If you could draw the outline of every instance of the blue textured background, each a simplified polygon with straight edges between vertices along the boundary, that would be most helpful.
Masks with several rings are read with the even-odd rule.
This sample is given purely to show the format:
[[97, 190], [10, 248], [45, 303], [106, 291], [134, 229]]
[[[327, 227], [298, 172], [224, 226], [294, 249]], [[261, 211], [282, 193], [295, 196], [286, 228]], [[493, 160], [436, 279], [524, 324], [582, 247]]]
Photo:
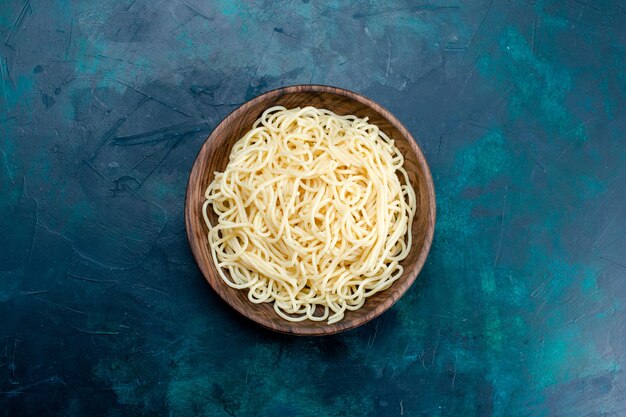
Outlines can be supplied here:
[[[549, 1], [311, 2], [162, 0], [88, 1], [2, 0], [0, 14], [0, 416], [119, 416], [123, 415], [220, 416], [626, 416], [626, 111], [626, 10], [622, 1], [558, 0]], [[415, 135], [432, 168], [438, 199], [438, 218], [433, 248], [421, 276], [404, 298], [380, 318], [359, 329], [328, 338], [293, 338], [270, 333], [237, 316], [212, 292], [196, 268], [185, 238], [183, 215], [185, 184], [196, 154], [207, 135], [228, 112], [255, 95], [282, 85], [310, 82], [335, 85], [365, 94], [393, 111]]]

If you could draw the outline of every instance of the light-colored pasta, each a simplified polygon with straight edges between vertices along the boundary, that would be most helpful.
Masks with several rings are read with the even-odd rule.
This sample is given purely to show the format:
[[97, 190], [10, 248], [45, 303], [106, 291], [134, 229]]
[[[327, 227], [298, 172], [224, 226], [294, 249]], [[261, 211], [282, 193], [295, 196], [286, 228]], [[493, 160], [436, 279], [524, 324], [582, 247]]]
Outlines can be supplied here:
[[[226, 171], [217, 173], [206, 191], [202, 214], [209, 230], [208, 239], [214, 261], [224, 282], [235, 289], [248, 289], [248, 299], [254, 303], [272, 302], [276, 313], [288, 321], [325, 320], [330, 324], [340, 321], [347, 310], [358, 310], [368, 297], [386, 289], [401, 276], [403, 269], [399, 262], [406, 258], [412, 245], [411, 226], [416, 206], [416, 196], [403, 166], [404, 158], [389, 137], [365, 118], [338, 115], [328, 110], [311, 107], [289, 109], [274, 106], [264, 112], [249, 132], [234, 144]], [[218, 216], [218, 222], [212, 226], [208, 215], [209, 205]]]

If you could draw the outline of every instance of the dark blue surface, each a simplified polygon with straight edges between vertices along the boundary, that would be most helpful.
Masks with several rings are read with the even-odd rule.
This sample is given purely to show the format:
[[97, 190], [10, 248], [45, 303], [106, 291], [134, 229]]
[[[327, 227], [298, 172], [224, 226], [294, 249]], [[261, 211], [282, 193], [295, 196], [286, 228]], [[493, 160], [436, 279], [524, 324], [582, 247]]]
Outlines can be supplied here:
[[[67, 416], [131, 415], [214, 416], [625, 416], [626, 410], [626, 139], [626, 9], [621, 1], [344, 2], [120, 1], [79, 1], [7, 0], [0, 2], [0, 394], [0, 415]], [[270, 333], [237, 316], [210, 289], [196, 267], [186, 241], [183, 218], [185, 184], [195, 156], [207, 135], [225, 115], [247, 99], [278, 86], [309, 82], [348, 88], [368, 96], [394, 112], [416, 137], [432, 168], [438, 200], [438, 218], [433, 249], [416, 284], [392, 309], [362, 328], [328, 338], [294, 338]]]

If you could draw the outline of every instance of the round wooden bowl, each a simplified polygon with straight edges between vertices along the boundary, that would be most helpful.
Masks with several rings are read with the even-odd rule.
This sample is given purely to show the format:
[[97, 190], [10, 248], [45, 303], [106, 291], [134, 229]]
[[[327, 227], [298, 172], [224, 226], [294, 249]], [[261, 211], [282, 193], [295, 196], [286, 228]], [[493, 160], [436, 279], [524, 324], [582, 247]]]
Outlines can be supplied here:
[[[227, 116], [214, 130], [201, 148], [190, 174], [186, 195], [185, 215], [187, 235], [195, 258], [204, 276], [214, 290], [231, 306], [241, 314], [265, 327], [279, 332], [300, 335], [328, 335], [357, 327], [375, 318], [394, 304], [410, 287], [424, 264], [433, 238], [436, 208], [433, 181], [425, 158], [409, 132], [389, 111], [371, 100], [356, 93], [328, 86], [314, 85], [297, 85], [274, 90], [252, 99]], [[204, 194], [216, 171], [221, 172], [226, 168], [233, 144], [245, 134], [265, 109], [281, 104], [287, 108], [311, 106], [328, 109], [338, 114], [366, 117], [393, 139], [405, 158], [405, 167], [417, 196], [417, 211], [412, 225], [413, 245], [408, 257], [401, 263], [405, 272], [390, 288], [367, 299], [363, 307], [356, 311], [347, 311], [343, 320], [331, 325], [326, 323], [307, 320], [299, 322], [288, 322], [276, 314], [271, 303], [255, 304], [247, 299], [247, 290], [234, 289], [225, 284], [219, 276], [210, 251], [207, 235], [208, 231], [203, 219], [201, 207], [205, 199]], [[215, 225], [217, 218], [215, 214], [211, 220]]]

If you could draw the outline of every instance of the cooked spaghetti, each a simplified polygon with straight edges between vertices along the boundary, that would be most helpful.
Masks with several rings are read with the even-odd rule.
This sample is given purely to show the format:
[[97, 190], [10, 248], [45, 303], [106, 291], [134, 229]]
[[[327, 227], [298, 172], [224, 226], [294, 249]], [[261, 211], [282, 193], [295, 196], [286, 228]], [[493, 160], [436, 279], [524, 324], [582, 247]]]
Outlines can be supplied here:
[[[358, 310], [369, 297], [390, 287], [404, 272], [400, 262], [407, 257], [412, 244], [411, 227], [416, 206], [416, 197], [403, 165], [404, 159], [392, 140], [366, 118], [338, 115], [328, 110], [311, 107], [288, 109], [278, 106], [266, 110], [249, 131], [234, 145], [225, 172], [217, 172], [207, 191], [202, 213], [209, 230], [208, 239], [214, 261], [223, 281], [232, 288], [247, 289], [249, 300], [254, 303], [272, 302], [277, 314], [289, 321], [313, 320], [334, 323], [343, 319], [346, 310]], [[210, 205], [219, 219], [212, 225], [208, 213]]]

